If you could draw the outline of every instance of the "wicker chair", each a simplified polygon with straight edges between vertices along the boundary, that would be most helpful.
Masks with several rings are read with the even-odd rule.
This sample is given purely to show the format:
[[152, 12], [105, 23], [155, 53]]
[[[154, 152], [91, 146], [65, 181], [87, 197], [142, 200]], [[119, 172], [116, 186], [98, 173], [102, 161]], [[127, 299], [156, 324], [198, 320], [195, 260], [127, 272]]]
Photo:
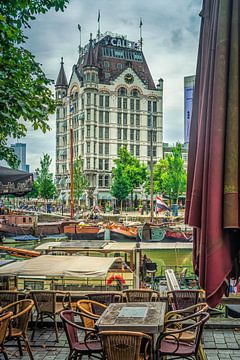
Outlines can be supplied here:
[[8, 312], [1, 316], [0, 317], [0, 353], [2, 353], [4, 357], [5, 360], [8, 360], [8, 356], [6, 351], [4, 347], [4, 344], [8, 328], [10, 320], [10, 319], [13, 314], [12, 312]]
[[148, 335], [140, 332], [120, 331], [103, 331], [98, 333], [102, 341], [103, 351], [105, 358], [109, 360], [146, 360], [152, 358], [152, 338]]
[[[70, 293], [50, 291], [32, 291], [31, 296], [34, 302], [35, 308], [37, 313], [35, 322], [34, 327], [32, 333], [31, 340], [35, 339], [34, 338], [35, 332], [39, 319], [42, 323], [44, 318], [50, 318], [54, 322], [56, 338], [56, 342], [58, 342], [58, 330], [56, 317], [59, 315], [62, 310], [71, 308], [71, 298]], [[62, 297], [62, 302], [57, 302], [58, 297]]]
[[31, 349], [29, 343], [27, 333], [28, 325], [34, 303], [32, 299], [24, 299], [8, 305], [6, 307], [2, 308], [2, 312], [13, 310], [13, 315], [12, 315], [6, 340], [7, 341], [17, 340], [20, 356], [23, 356], [23, 353], [21, 344], [21, 340], [23, 340], [28, 353], [31, 360], [34, 360]]
[[4, 307], [9, 304], [15, 302], [19, 300], [19, 295], [20, 293], [16, 291], [9, 291], [1, 290], [0, 293], [0, 307]]
[[146, 302], [157, 301], [159, 298], [159, 294], [158, 292], [151, 289], [130, 289], [128, 290], [124, 290], [123, 293], [123, 298], [127, 299], [126, 300], [126, 302]]
[[[172, 320], [183, 319], [184, 317], [195, 313], [195, 314], [203, 312], [207, 312], [209, 308], [207, 303], [199, 303], [197, 304], [182, 310], [172, 311], [166, 313], [164, 320], [164, 330], [165, 332], [170, 331], [171, 333], [173, 326], [170, 328], [167, 327], [169, 321]], [[188, 342], [190, 343], [194, 341], [195, 336], [195, 332], [191, 331], [185, 331], [184, 334], [181, 334], [181, 338], [184, 342]], [[206, 356], [201, 341], [200, 343], [198, 353], [199, 357], [199, 360], [205, 360]], [[177, 322], [176, 323], [176, 329], [178, 329], [182, 328], [182, 324]]]
[[87, 299], [82, 299], [77, 302], [77, 309], [81, 312], [91, 316], [93, 318], [91, 319], [82, 319], [84, 326], [93, 328], [95, 324], [96, 321], [104, 311], [107, 307], [108, 306], [95, 301]]
[[87, 294], [87, 296], [89, 299], [105, 305], [109, 305], [111, 303], [117, 303], [122, 302], [122, 294], [118, 293], [110, 292], [106, 293], [100, 292], [96, 292], [98, 293], [91, 293]]
[[185, 290], [176, 290], [167, 292], [168, 301], [169, 305], [172, 310], [179, 310], [187, 308], [193, 305], [195, 305], [203, 299], [204, 292], [201, 290], [196, 290], [189, 289]]
[[[193, 357], [198, 360], [202, 358], [200, 348], [201, 343], [201, 339], [203, 328], [206, 322], [209, 318], [209, 314], [205, 312], [198, 312], [187, 316], [172, 320], [168, 320], [165, 325], [164, 331], [160, 335], [157, 340], [156, 347], [156, 359], [166, 359], [167, 356], [171, 356], [175, 358], [188, 358]], [[188, 338], [191, 332], [191, 340]]]
[[[74, 317], [79, 317], [79, 312], [75, 312], [71, 310], [63, 310], [60, 314], [63, 324], [64, 330], [66, 334], [70, 350], [69, 357], [68, 355], [68, 360], [73, 359], [82, 358], [83, 355], [87, 355], [89, 358], [94, 357], [99, 359], [103, 359], [102, 352], [102, 346], [99, 338], [95, 329], [93, 328], [89, 328], [76, 324]], [[85, 313], [84, 317], [89, 317]]]
[[164, 319], [164, 323], [170, 320], [181, 318], [185, 316], [190, 315], [196, 313], [203, 312], [207, 312], [209, 307], [208, 308], [208, 304], [204, 302], [200, 303], [198, 303], [187, 308], [182, 309], [180, 310], [176, 310], [170, 311], [166, 313]]

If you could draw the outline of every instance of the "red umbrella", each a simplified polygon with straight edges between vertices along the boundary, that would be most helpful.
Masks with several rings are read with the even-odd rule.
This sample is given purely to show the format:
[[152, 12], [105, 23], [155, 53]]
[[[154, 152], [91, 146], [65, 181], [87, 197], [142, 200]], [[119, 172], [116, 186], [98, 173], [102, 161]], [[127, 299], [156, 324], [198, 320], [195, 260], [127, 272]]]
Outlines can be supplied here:
[[239, 121], [239, 13], [240, 6], [239, 0], [203, 0], [202, 19], [199, 46], [195, 91], [194, 95], [189, 148], [187, 192], [185, 222], [194, 227], [194, 250], [193, 259], [195, 270], [199, 277], [200, 285], [205, 289], [207, 301], [210, 306], [214, 306], [220, 302], [222, 295], [228, 291], [230, 275], [237, 278], [238, 274], [240, 239], [239, 194], [239, 169], [239, 138], [240, 134]]

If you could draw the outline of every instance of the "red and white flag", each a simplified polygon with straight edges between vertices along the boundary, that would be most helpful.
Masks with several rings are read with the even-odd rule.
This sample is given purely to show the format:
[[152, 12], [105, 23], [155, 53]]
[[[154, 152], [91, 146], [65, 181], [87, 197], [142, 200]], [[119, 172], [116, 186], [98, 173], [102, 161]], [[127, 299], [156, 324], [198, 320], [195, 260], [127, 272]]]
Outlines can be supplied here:
[[160, 196], [156, 196], [156, 212], [166, 211], [170, 211], [169, 207], [167, 206]]

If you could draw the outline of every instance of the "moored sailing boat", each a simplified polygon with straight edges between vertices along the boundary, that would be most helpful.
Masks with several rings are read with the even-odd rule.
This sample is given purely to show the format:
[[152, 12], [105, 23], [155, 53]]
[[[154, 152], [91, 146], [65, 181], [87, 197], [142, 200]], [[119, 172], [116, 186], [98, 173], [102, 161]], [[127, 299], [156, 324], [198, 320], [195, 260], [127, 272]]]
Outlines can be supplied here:
[[149, 241], [178, 242], [187, 242], [192, 241], [192, 227], [187, 227], [180, 223], [170, 222], [172, 223], [152, 224], [146, 223], [138, 229], [138, 236], [141, 241]]

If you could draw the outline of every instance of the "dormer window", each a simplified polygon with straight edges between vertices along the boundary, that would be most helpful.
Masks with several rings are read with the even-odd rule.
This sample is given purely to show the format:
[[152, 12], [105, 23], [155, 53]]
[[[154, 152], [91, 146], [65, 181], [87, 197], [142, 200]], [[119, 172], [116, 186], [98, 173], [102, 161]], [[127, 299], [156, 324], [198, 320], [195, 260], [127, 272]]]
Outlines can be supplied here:
[[109, 68], [110, 66], [110, 65], [109, 61], [104, 61], [104, 68]]

